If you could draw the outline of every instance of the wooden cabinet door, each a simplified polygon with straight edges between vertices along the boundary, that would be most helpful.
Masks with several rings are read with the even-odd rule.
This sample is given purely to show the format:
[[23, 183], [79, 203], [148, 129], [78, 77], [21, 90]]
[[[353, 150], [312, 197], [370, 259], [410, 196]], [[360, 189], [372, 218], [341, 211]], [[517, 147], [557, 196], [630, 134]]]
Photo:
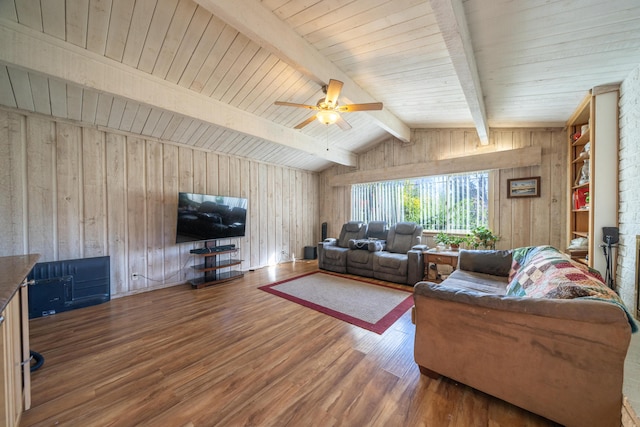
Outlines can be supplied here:
[[3, 389], [0, 395], [4, 404], [0, 403], [0, 418], [7, 427], [19, 426], [18, 425], [23, 409], [23, 395], [22, 360], [21, 319], [20, 315], [21, 309], [21, 305], [20, 298], [16, 295], [7, 305], [2, 315], [4, 320], [0, 326], [1, 341], [0, 345], [1, 349], [2, 359], [0, 370], [0, 375], [3, 380]]
[[20, 337], [18, 342], [20, 346], [21, 374], [22, 379], [21, 398], [22, 412], [31, 408], [31, 392], [30, 387], [31, 377], [30, 372], [31, 368], [31, 364], [26, 362], [31, 358], [29, 338], [28, 293], [29, 283], [25, 281], [19, 290], [20, 296], [20, 309], [19, 316], [15, 321], [20, 323], [19, 328]]
[[9, 415], [9, 398], [10, 393], [9, 389], [10, 385], [8, 379], [10, 376], [10, 367], [8, 353], [8, 337], [6, 317], [8, 309], [0, 312], [1, 323], [0, 321], [0, 425], [9, 425], [10, 416]]

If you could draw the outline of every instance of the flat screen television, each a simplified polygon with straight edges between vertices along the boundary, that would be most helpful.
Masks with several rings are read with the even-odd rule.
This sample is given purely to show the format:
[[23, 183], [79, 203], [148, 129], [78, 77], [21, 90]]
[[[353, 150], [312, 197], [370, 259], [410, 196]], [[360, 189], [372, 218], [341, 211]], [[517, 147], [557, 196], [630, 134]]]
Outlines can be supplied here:
[[245, 231], [247, 208], [247, 199], [235, 197], [179, 192], [176, 235], [176, 243], [180, 243], [240, 237], [245, 236]]

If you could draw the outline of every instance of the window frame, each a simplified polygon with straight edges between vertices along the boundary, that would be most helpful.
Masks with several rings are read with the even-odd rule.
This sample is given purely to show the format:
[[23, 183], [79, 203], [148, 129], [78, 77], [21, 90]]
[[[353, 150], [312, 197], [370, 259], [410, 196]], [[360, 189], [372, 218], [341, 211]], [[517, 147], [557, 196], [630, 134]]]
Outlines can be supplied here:
[[[380, 218], [370, 214], [368, 215], [361, 215], [364, 208], [356, 208], [357, 196], [354, 192], [354, 187], [360, 185], [392, 185], [395, 183], [405, 183], [408, 181], [413, 182], [425, 179], [444, 178], [447, 191], [450, 191], [449, 185], [452, 177], [486, 174], [486, 183], [483, 190], [486, 204], [486, 222], [475, 222], [475, 225], [483, 225], [492, 229], [494, 215], [493, 210], [495, 170], [481, 170], [479, 171], [473, 171], [435, 175], [430, 175], [391, 180], [358, 183], [351, 185], [350, 194], [350, 211], [352, 220], [361, 220], [367, 222], [371, 220], [379, 220]], [[427, 235], [434, 235], [439, 232], [443, 232], [455, 235], [463, 235], [470, 232], [473, 226], [468, 229], [460, 228], [452, 228], [452, 224], [446, 224], [441, 229], [426, 227], [427, 223], [421, 224], [424, 229], [423, 233]], [[403, 214], [396, 213], [384, 219], [391, 225], [403, 220]], [[404, 201], [398, 210], [401, 212], [404, 206]], [[397, 201], [400, 196], [396, 195], [395, 200]], [[372, 203], [374, 199], [370, 198], [369, 203]], [[414, 221], [419, 223], [426, 221]]]

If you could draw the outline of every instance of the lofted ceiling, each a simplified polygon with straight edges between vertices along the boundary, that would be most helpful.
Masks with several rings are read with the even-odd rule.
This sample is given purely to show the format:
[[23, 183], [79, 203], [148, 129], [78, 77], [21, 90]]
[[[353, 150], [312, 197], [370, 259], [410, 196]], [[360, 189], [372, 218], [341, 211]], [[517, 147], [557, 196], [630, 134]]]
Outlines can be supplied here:
[[[414, 128], [475, 127], [480, 141], [487, 142], [493, 127], [561, 126], [591, 87], [623, 81], [640, 63], [640, 1], [631, 0], [277, 0], [0, 0], [0, 105], [229, 154], [300, 169], [320, 171], [333, 164], [356, 165], [356, 155], [391, 137], [408, 142]], [[316, 121], [300, 130], [292, 129], [312, 114], [309, 110], [273, 105], [276, 100], [315, 105], [324, 95], [321, 89], [331, 78], [344, 81], [339, 103], [384, 102], [383, 111], [343, 113], [353, 128], [345, 132], [335, 125], [326, 126]]]

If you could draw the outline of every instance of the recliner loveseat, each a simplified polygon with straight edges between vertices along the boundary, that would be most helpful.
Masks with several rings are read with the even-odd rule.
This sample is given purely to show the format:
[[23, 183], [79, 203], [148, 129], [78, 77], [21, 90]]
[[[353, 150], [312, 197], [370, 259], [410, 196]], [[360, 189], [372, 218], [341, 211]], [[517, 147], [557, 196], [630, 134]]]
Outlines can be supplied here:
[[[343, 228], [338, 239], [330, 238], [318, 244], [319, 268], [336, 272], [354, 274], [413, 286], [417, 282], [422, 280], [424, 272], [424, 259], [423, 252], [428, 248], [420, 243], [422, 227], [412, 222], [401, 222], [391, 226], [387, 233], [386, 240], [378, 238], [367, 241], [367, 225], [364, 232], [352, 222], [348, 222]], [[372, 222], [368, 225], [374, 229], [369, 233], [370, 238], [380, 228], [381, 222]], [[351, 238], [351, 242], [344, 240], [349, 233], [357, 235]]]

